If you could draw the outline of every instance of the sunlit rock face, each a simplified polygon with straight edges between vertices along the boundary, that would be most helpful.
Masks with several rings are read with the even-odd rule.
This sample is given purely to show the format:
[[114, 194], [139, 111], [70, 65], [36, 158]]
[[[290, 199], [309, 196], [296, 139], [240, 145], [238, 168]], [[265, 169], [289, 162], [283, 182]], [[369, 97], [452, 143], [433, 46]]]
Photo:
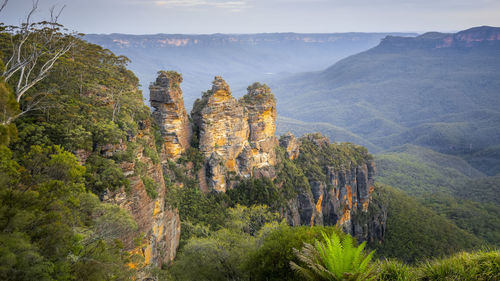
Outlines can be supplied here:
[[150, 87], [150, 101], [154, 111], [152, 115], [158, 125], [164, 141], [164, 150], [168, 158], [176, 159], [190, 146], [191, 129], [187, 113], [185, 109], [182, 93], [180, 86], [182, 79], [181, 75], [172, 71], [161, 71], [155, 82]]
[[206, 158], [206, 180], [209, 187], [218, 191], [225, 191], [228, 185], [228, 177], [230, 172], [235, 174], [239, 173], [239, 167], [236, 162], [239, 155], [248, 144], [249, 131], [248, 120], [243, 108], [231, 94], [230, 88], [221, 77], [216, 77], [213, 82], [212, 89], [203, 94], [203, 97], [195, 102], [192, 113], [191, 113], [199, 142], [199, 148]]
[[277, 144], [275, 134], [276, 103], [267, 86], [255, 84], [248, 88], [248, 93], [239, 101], [232, 97], [230, 89], [226, 82], [220, 77], [215, 77], [213, 82], [212, 89], [203, 94], [202, 98], [195, 102], [191, 115], [193, 120], [199, 148], [206, 158], [206, 183], [212, 189], [223, 192], [235, 185], [238, 177], [260, 176], [273, 177], [276, 158], [274, 149]]
[[285, 149], [286, 157], [291, 160], [296, 160], [299, 155], [300, 151], [299, 150], [299, 143], [295, 137], [292, 133], [288, 133], [286, 134], [281, 136], [280, 141], [280, 146], [284, 148]]
[[[233, 97], [229, 86], [220, 76], [215, 77], [211, 89], [205, 92], [194, 104], [190, 121], [185, 111], [180, 86], [182, 79], [176, 72], [160, 72], [156, 81], [151, 87], [151, 103], [155, 109], [153, 115], [160, 129], [164, 142], [162, 160], [170, 165], [178, 159], [191, 145], [199, 150], [204, 157], [203, 167], [196, 175], [202, 191], [207, 192], [212, 191], [223, 192], [236, 187], [243, 178], [276, 178], [277, 156], [277, 146], [281, 146], [284, 151], [284, 159], [307, 166], [319, 156], [329, 161], [318, 162], [314, 168], [322, 175], [316, 179], [313, 173], [306, 181], [305, 187], [300, 187], [284, 208], [283, 213], [290, 225], [338, 225], [361, 241], [378, 241], [383, 240], [387, 213], [382, 210], [371, 212], [371, 195], [374, 190], [375, 167], [368, 152], [360, 147], [331, 144], [329, 139], [319, 134], [310, 134], [297, 139], [291, 134], [282, 135], [279, 142], [275, 136], [277, 112], [275, 99], [268, 86], [256, 82], [247, 88], [248, 93], [238, 100]], [[149, 199], [138, 190], [145, 190], [138, 181], [136, 196], [136, 202], [129, 207], [143, 225], [142, 229], [149, 229], [149, 243], [138, 249], [143, 256], [152, 263], [171, 260], [175, 255], [179, 231], [177, 214], [163, 207], [165, 198]], [[165, 254], [159, 255], [158, 249], [162, 249]], [[174, 165], [184, 165], [181, 160]], [[148, 174], [156, 174], [153, 168]], [[148, 217], [152, 209], [153, 215]], [[163, 182], [161, 188], [165, 191]]]
[[[253, 177], [275, 178], [277, 161], [276, 148], [281, 145], [285, 153], [285, 157], [294, 162], [300, 162], [308, 153], [301, 151], [305, 145], [320, 155], [328, 155], [327, 159], [343, 159], [319, 165], [316, 169], [320, 169], [323, 176], [319, 179], [308, 178], [307, 188], [297, 190], [297, 195], [289, 201], [284, 213], [290, 225], [338, 225], [361, 241], [378, 241], [384, 238], [386, 216], [385, 212], [370, 213], [371, 195], [374, 189], [375, 167], [367, 151], [356, 158], [343, 158], [341, 151], [325, 137], [319, 134], [310, 134], [297, 139], [291, 134], [283, 135], [279, 142], [275, 136], [277, 112], [275, 99], [268, 86], [256, 82], [247, 88], [247, 94], [238, 100], [233, 97], [229, 86], [220, 76], [215, 77], [211, 89], [205, 92], [200, 99], [196, 100], [191, 113], [191, 125], [186, 114], [179, 85], [182, 79], [170, 72], [161, 72], [155, 84], [151, 86], [151, 102], [155, 109], [154, 115], [165, 141], [165, 160], [176, 160], [191, 144], [201, 152], [205, 158], [203, 167], [197, 175], [201, 190], [223, 192], [236, 187], [242, 179]], [[358, 148], [343, 147], [355, 154]], [[175, 235], [176, 231], [170, 231], [171, 235]], [[155, 233], [159, 226], [153, 228]], [[177, 229], [173, 225], [170, 230]]]
[[248, 87], [248, 93], [239, 101], [245, 109], [248, 117], [249, 131], [248, 144], [240, 158], [240, 170], [241, 174], [257, 177], [274, 177], [274, 167], [276, 164], [276, 153], [275, 148], [278, 144], [277, 139], [275, 136], [277, 112], [276, 111], [276, 102], [274, 96], [266, 85], [262, 85], [257, 82]]

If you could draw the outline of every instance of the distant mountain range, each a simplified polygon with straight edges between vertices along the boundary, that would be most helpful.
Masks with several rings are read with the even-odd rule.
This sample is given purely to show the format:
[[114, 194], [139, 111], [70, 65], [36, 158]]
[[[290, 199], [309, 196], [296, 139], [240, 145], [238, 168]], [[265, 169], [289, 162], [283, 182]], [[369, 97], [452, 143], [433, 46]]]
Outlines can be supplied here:
[[341, 59], [376, 46], [384, 38], [389, 35], [396, 36], [413, 36], [417, 34], [405, 33], [347, 33], [323, 34], [270, 33], [264, 34], [248, 34], [244, 35], [232, 34], [192, 35], [172, 34], [138, 35], [115, 34], [105, 35], [90, 34], [85, 36], [86, 40], [109, 49], [115, 53], [129, 57], [132, 61], [130, 67], [139, 76], [147, 101], [149, 95], [148, 86], [155, 78], [158, 70], [175, 70], [183, 74], [184, 80], [182, 86], [187, 107], [190, 108], [196, 98], [200, 97], [201, 92], [208, 89], [215, 75], [222, 75], [229, 84], [237, 97], [244, 94], [247, 86], [256, 81], [265, 80], [278, 75], [324, 69]]
[[111, 34], [107, 35], [86, 34], [85, 39], [132, 59], [131, 68], [139, 77], [148, 101], [148, 86], [160, 69], [175, 70], [183, 74], [184, 80], [182, 86], [188, 111], [201, 91], [207, 90], [215, 74], [225, 77], [236, 96], [242, 95], [247, 85], [257, 80], [269, 83], [278, 100], [278, 133], [289, 131], [299, 134], [320, 130], [336, 141], [349, 141], [367, 146], [374, 153], [406, 144], [425, 146], [439, 152], [458, 155], [485, 173], [492, 175], [500, 172], [500, 33], [499, 28], [482, 26], [455, 33], [430, 32], [420, 35], [400, 33], [359, 33], [313, 34], [279, 33], [240, 35], [227, 34], [197, 35], [168, 34], [142, 35]]
[[330, 137], [338, 141], [364, 139], [364, 144], [376, 152], [409, 143], [430, 148], [439, 152], [457, 155], [467, 160], [475, 167], [492, 176], [500, 171], [500, 28], [482, 26], [451, 34], [431, 32], [413, 38], [393, 36], [388, 36], [376, 47], [342, 60], [323, 71], [298, 74], [275, 80], [270, 84], [278, 100], [278, 112], [286, 122], [286, 129], [300, 131], [306, 121], [310, 126], [330, 124], [343, 130], [342, 134], [334, 134]]

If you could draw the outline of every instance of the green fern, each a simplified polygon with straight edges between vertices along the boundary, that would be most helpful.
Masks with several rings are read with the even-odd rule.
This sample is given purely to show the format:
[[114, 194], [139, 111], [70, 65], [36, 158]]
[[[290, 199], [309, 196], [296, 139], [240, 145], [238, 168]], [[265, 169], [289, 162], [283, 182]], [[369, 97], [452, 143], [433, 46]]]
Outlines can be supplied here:
[[371, 263], [374, 251], [370, 252], [369, 254], [365, 254], [364, 249], [366, 242], [356, 247], [352, 237], [347, 235], [342, 240], [334, 231], [329, 238], [327, 234], [323, 233], [323, 242], [315, 241], [315, 246], [305, 243], [301, 251], [294, 249], [294, 252], [299, 260], [305, 265], [302, 266], [290, 261], [291, 268], [304, 276], [308, 280], [332, 280], [336, 281], [353, 280], [372, 280], [376, 277], [374, 271], [374, 267]]

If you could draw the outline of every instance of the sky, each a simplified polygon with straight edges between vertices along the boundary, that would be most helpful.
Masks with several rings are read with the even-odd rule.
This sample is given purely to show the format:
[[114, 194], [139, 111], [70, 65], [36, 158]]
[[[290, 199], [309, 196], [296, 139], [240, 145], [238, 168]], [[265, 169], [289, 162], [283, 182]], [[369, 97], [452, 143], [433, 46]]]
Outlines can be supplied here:
[[[36, 14], [37, 19], [48, 19], [50, 7], [60, 8], [64, 6], [59, 22], [72, 30], [84, 33], [116, 33], [139, 34], [173, 33], [192, 34], [235, 33], [291, 32], [310, 33], [358, 32], [418, 32], [435, 31], [448, 32], [457, 31], [480, 25], [500, 26], [500, 0], [39, 0], [39, 8]], [[32, 0], [9, 0], [7, 6], [0, 14], [0, 21], [9, 24], [19, 24], [26, 15], [32, 5]]]

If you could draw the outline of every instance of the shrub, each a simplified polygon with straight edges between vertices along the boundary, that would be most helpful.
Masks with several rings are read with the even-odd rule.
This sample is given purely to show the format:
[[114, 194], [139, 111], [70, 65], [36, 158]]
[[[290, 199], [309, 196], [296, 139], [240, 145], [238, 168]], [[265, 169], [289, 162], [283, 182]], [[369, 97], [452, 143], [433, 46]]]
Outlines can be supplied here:
[[152, 160], [153, 164], [158, 164], [160, 160], [159, 161], [159, 157], [156, 151], [153, 149], [149, 147], [145, 147], [143, 153], [144, 155]]
[[411, 281], [416, 279], [415, 272], [414, 274], [414, 269], [398, 260], [385, 260], [377, 264], [378, 270], [378, 275], [376, 280], [381, 281]]
[[97, 155], [91, 155], [87, 160], [86, 166], [87, 170], [85, 177], [87, 187], [95, 193], [95, 194], [100, 195], [107, 190], [114, 191], [123, 186], [126, 190], [129, 188], [130, 184], [128, 180], [124, 175], [122, 170], [113, 160], [104, 158]]
[[314, 243], [314, 241], [321, 238], [321, 232], [336, 232], [341, 238], [345, 235], [339, 228], [331, 226], [327, 227], [321, 226], [310, 227], [306, 226], [295, 227], [291, 227], [283, 223], [276, 229], [266, 234], [255, 251], [249, 254], [245, 267], [248, 270], [252, 280], [281, 280], [304, 280], [290, 268], [290, 261], [299, 262], [292, 249], [302, 247], [304, 243]]
[[196, 172], [200, 170], [203, 166], [205, 159], [202, 153], [197, 148], [189, 147], [181, 156], [178, 161], [178, 162], [182, 164], [186, 164], [190, 162], [193, 164], [194, 171]]
[[276, 209], [284, 207], [286, 203], [282, 195], [278, 189], [270, 179], [266, 178], [258, 179], [254, 178], [250, 178], [240, 182], [237, 187], [226, 192], [231, 200], [232, 204], [239, 204], [247, 206], [258, 204], [264, 204]]
[[137, 159], [136, 159], [134, 167], [134, 175], [138, 176], [142, 176], [141, 177], [145, 175], [147, 171], [147, 165], [139, 160]]
[[141, 178], [143, 183], [144, 184], [147, 195], [152, 199], [156, 199], [158, 195], [157, 191], [158, 185], [151, 177], [147, 176]]
[[496, 250], [497, 251], [481, 251], [474, 253], [468, 253], [464, 252], [445, 259], [438, 259], [430, 262], [428, 261], [422, 264], [419, 268], [419, 279], [428, 281], [435, 280], [452, 280], [475, 281], [491, 281], [500, 279], [500, 251]]

